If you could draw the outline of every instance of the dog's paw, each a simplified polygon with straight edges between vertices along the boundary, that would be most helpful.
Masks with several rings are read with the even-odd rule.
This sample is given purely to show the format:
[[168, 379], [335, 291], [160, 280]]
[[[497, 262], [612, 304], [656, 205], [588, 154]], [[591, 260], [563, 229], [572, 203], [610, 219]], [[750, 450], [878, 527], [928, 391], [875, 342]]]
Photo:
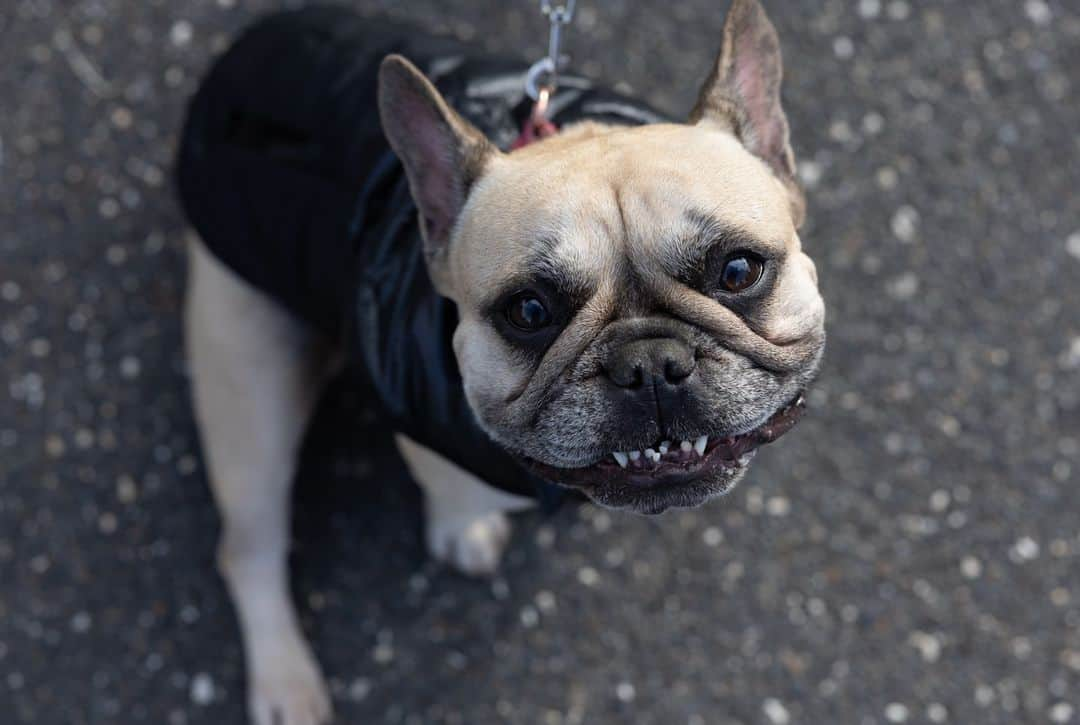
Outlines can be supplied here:
[[309, 653], [303, 651], [293, 653], [255, 664], [255, 670], [249, 682], [249, 706], [252, 725], [324, 725], [333, 719], [332, 705], [327, 687], [319, 668]]
[[427, 542], [430, 554], [435, 558], [450, 565], [462, 573], [471, 576], [484, 576], [494, 574], [509, 541], [512, 529], [510, 520], [502, 512], [494, 512], [475, 517], [459, 517], [442, 520], [428, 519]]

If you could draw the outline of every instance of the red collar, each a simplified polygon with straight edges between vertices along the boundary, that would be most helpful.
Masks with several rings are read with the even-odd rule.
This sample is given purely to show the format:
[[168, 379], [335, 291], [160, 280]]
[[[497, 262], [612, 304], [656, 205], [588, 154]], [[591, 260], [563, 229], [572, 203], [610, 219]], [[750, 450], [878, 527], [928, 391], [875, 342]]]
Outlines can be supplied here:
[[521, 133], [511, 146], [511, 152], [558, 133], [559, 129], [547, 116], [546, 112], [551, 91], [547, 89], [542, 89], [539, 98], [534, 105], [530, 115], [523, 125]]

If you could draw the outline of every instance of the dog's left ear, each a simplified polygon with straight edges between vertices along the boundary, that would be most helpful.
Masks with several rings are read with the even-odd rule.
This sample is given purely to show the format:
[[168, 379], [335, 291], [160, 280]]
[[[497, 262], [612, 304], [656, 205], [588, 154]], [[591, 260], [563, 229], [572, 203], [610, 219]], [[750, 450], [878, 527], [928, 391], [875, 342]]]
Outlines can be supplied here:
[[788, 122], [781, 105], [782, 59], [778, 35], [759, 0], [733, 0], [723, 28], [723, 44], [714, 68], [701, 89], [699, 99], [689, 118], [692, 124], [716, 124], [734, 134], [748, 150], [766, 162], [789, 191], [795, 227], [801, 226], [805, 216], [805, 198], [797, 180], [794, 156], [790, 143]]
[[497, 150], [483, 134], [454, 111], [427, 77], [403, 56], [394, 54], [386, 57], [381, 64], [379, 74], [378, 105], [383, 129], [391, 146], [404, 166], [412, 195], [419, 209], [425, 255], [430, 273], [438, 286], [443, 273], [447, 249], [454, 226], [465, 204], [469, 190]]

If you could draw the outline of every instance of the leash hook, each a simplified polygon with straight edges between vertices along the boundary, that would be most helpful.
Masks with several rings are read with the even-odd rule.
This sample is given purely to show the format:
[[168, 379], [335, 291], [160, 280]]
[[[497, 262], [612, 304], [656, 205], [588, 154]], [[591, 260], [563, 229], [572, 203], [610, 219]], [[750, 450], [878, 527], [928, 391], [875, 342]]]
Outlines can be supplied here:
[[549, 104], [558, 84], [558, 73], [562, 59], [560, 55], [563, 27], [572, 21], [576, 7], [576, 0], [569, 0], [565, 3], [555, 3], [550, 0], [541, 0], [541, 12], [550, 20], [548, 54], [535, 63], [528, 69], [525, 80], [525, 89], [527, 94], [534, 102], [532, 110], [524, 125], [521, 133], [511, 148], [517, 149], [557, 133], [558, 128], [548, 117]]
[[561, 53], [562, 29], [572, 21], [576, 10], [576, 0], [569, 0], [564, 3], [556, 3], [549, 0], [541, 0], [540, 7], [542, 14], [549, 19], [549, 33], [548, 54], [530, 67], [526, 77], [526, 92], [535, 101], [539, 100], [541, 87], [547, 87], [552, 94], [558, 86], [558, 74], [562, 61]]

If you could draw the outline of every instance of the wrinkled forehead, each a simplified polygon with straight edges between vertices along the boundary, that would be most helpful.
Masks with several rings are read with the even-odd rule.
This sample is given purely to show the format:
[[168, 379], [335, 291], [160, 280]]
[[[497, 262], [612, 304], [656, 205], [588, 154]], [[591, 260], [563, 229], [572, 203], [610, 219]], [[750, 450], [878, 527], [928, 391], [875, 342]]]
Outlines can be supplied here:
[[760, 249], [779, 255], [797, 242], [785, 190], [764, 165], [727, 133], [689, 126], [657, 125], [608, 131], [576, 140], [572, 132], [496, 160], [472, 193], [458, 233], [457, 272], [465, 283], [464, 290], [489, 288], [493, 282], [527, 276], [548, 265], [562, 274], [605, 277], [604, 267], [612, 269], [626, 262], [641, 267], [659, 266], [671, 269], [702, 252], [710, 237], [741, 237]]

